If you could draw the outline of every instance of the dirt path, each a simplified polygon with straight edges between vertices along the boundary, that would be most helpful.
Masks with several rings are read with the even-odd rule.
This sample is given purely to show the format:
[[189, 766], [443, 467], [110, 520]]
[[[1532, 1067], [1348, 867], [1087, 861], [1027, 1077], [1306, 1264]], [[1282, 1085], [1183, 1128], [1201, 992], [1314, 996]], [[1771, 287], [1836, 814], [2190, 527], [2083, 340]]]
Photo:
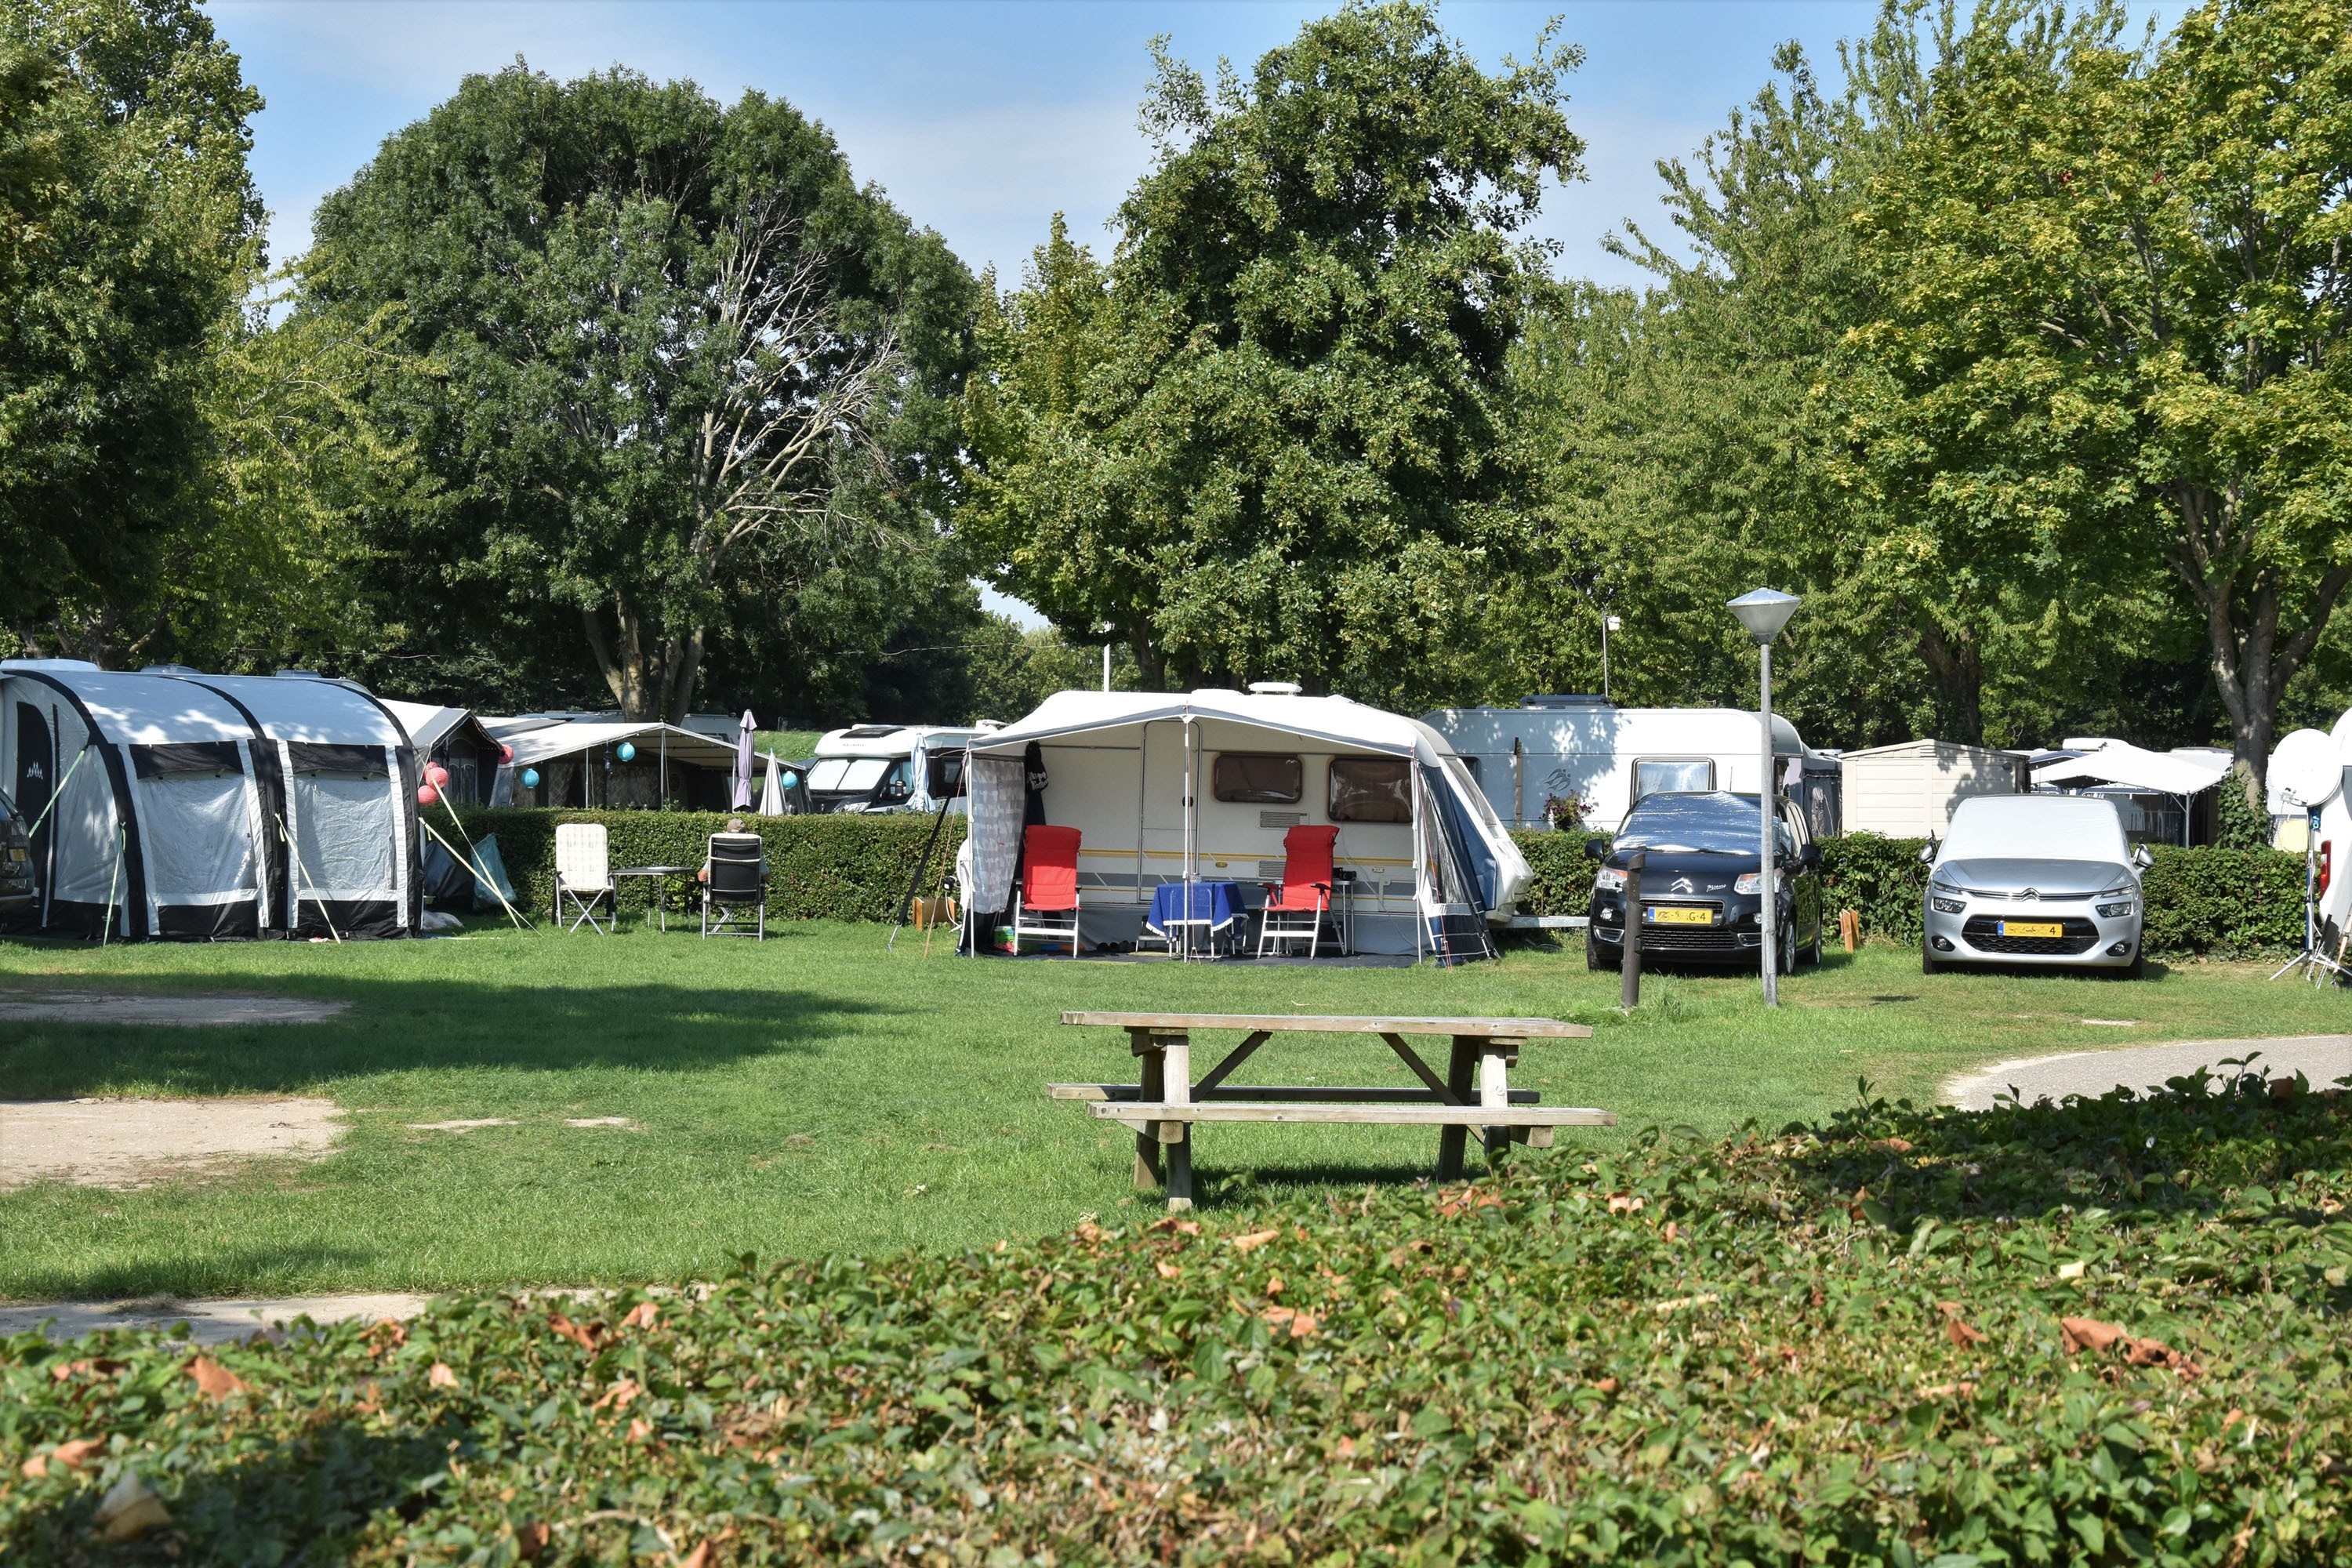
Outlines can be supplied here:
[[0, 1338], [46, 1329], [52, 1340], [71, 1340], [99, 1330], [113, 1328], [165, 1329], [185, 1321], [195, 1343], [210, 1344], [245, 1338], [307, 1318], [322, 1324], [351, 1320], [406, 1319], [421, 1310], [429, 1298], [422, 1295], [399, 1293], [356, 1293], [289, 1298], [222, 1300], [184, 1302], [164, 1299], [111, 1303], [57, 1302], [0, 1307]]
[[2142, 1089], [2161, 1088], [2167, 1079], [2205, 1068], [2219, 1074], [2221, 1060], [2258, 1054], [2252, 1068], [2268, 1078], [2291, 1078], [2300, 1070], [2314, 1088], [2324, 1088], [2352, 1072], [2352, 1035], [2326, 1035], [2163, 1044], [2077, 1052], [2005, 1062], [1951, 1080], [1944, 1090], [1950, 1102], [1965, 1110], [1986, 1110], [2012, 1088], [2021, 1102], [2059, 1101], [2071, 1093], [2094, 1099], [2121, 1086]]
[[117, 1024], [177, 1026], [227, 1026], [272, 1024], [308, 1024], [326, 1021], [349, 1009], [351, 1003], [242, 994], [109, 994], [67, 989], [0, 989], [0, 1022], [36, 1020], [80, 1024]]
[[198, 1100], [122, 1099], [0, 1103], [0, 1192], [47, 1180], [120, 1189], [137, 1188], [264, 1155], [323, 1159], [345, 1131], [336, 1104], [321, 1097], [283, 1099], [213, 1099]]

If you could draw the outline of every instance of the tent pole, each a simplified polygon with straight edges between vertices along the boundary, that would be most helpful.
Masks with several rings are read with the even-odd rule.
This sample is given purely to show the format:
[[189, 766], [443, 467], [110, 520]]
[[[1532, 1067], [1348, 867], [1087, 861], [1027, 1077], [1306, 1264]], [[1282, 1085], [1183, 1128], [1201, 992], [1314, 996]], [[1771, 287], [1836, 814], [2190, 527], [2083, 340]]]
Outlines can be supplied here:
[[659, 809], [667, 809], [667, 722], [658, 730], [660, 758]]

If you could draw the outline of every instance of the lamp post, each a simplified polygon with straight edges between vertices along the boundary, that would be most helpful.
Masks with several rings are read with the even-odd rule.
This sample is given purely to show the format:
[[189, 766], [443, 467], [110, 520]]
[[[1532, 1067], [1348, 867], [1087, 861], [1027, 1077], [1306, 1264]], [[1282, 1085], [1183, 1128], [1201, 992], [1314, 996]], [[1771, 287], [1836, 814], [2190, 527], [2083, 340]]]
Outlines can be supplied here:
[[1778, 947], [1777, 858], [1774, 827], [1774, 754], [1771, 728], [1770, 647], [1801, 602], [1800, 597], [1761, 587], [1729, 602], [1728, 606], [1758, 645], [1760, 663], [1760, 706], [1759, 869], [1762, 984], [1765, 1005], [1777, 1007]]
[[1601, 647], [1604, 701], [1609, 700], [1611, 695], [1608, 637], [1610, 633], [1622, 628], [1621, 617], [1612, 614], [1604, 614], [1601, 618]]

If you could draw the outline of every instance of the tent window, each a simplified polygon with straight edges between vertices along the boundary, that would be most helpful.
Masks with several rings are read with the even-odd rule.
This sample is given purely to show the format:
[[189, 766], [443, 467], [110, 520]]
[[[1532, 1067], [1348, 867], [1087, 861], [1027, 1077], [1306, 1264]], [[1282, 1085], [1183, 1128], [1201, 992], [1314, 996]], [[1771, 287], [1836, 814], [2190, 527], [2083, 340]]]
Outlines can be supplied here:
[[1213, 796], [1220, 802], [1253, 804], [1296, 804], [1303, 795], [1303, 763], [1297, 754], [1225, 753], [1217, 754], [1213, 764]]
[[1327, 814], [1332, 822], [1410, 823], [1412, 819], [1412, 795], [1409, 763], [1402, 759], [1339, 758], [1329, 763]]
[[389, 777], [385, 748], [377, 746], [295, 742], [289, 745], [292, 772], [298, 776], [327, 777], [355, 780], [382, 780]]
[[934, 751], [926, 752], [927, 784], [926, 794], [935, 800], [961, 797], [964, 793], [963, 779], [964, 753], [959, 751], [948, 752]]
[[235, 742], [217, 742], [131, 746], [136, 774], [142, 781], [160, 781], [169, 779], [208, 779], [242, 775], [243, 769]]

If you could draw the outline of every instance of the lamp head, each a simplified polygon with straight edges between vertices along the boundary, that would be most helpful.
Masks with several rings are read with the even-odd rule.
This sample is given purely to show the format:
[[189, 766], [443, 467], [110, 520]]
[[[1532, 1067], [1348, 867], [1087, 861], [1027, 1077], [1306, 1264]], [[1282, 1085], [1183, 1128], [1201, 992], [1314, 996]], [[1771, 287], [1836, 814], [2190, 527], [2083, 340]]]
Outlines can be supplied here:
[[1799, 597], [1768, 588], [1760, 588], [1728, 602], [1728, 606], [1760, 647], [1774, 641], [1802, 601]]

